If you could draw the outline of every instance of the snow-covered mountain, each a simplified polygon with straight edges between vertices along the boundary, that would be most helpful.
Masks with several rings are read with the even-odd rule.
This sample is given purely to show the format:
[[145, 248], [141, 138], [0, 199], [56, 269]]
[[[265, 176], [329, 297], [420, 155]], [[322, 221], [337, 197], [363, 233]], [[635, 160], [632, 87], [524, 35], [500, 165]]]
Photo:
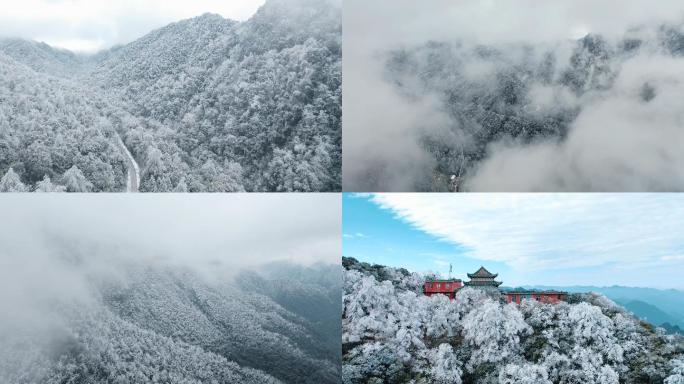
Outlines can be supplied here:
[[[41, 327], [20, 325], [15, 333], [3, 328], [0, 346], [0, 381], [9, 384], [32, 383], [335, 383], [340, 381], [339, 347], [340, 343], [340, 267], [321, 265], [307, 268], [287, 264], [287, 273], [272, 274], [267, 269], [261, 272], [246, 272], [233, 281], [216, 281], [187, 268], [168, 266], [154, 266], [129, 263], [104, 276], [102, 271], [88, 271], [89, 303], [79, 305], [53, 298], [41, 306], [42, 314], [50, 314], [50, 321]], [[287, 304], [309, 299], [316, 301], [318, 311], [336, 320], [320, 324], [320, 319]], [[289, 301], [279, 296], [282, 292], [267, 288], [274, 285], [291, 287]]]
[[[45, 175], [57, 181], [68, 168], [77, 166], [92, 185], [91, 191], [118, 191], [126, 183], [119, 154], [101, 154], [90, 146], [66, 155], [64, 161], [54, 161], [52, 157], [61, 156], [56, 146], [61, 137], [77, 138], [85, 128], [104, 136], [102, 143], [117, 145], [110, 132], [118, 132], [139, 163], [141, 170], [140, 191], [332, 191], [341, 189], [341, 5], [333, 0], [269, 0], [252, 18], [244, 22], [236, 22], [211, 13], [177, 22], [152, 32], [134, 42], [86, 57], [55, 49], [43, 44], [12, 39], [0, 41], [0, 58], [3, 74], [0, 85], [0, 173], [5, 174], [11, 168], [31, 190]], [[112, 185], [102, 185], [89, 170], [98, 167], [111, 169]], [[82, 110], [85, 102], [96, 104], [92, 110]], [[40, 152], [28, 147], [41, 144]], [[105, 164], [93, 164], [93, 156]], [[39, 170], [32, 169], [39, 159]]]
[[74, 69], [79, 67], [86, 62], [85, 58], [66, 50], [54, 48], [45, 43], [29, 41], [15, 38], [0, 39], [0, 52], [14, 59], [39, 73], [63, 76], [70, 76], [74, 74]]
[[[450, 175], [460, 176], [459, 191], [663, 191], [684, 190], [683, 158], [678, 148], [683, 141], [681, 120], [684, 110], [671, 101], [681, 97], [679, 85], [684, 79], [680, 70], [684, 61], [684, 31], [680, 25], [641, 26], [625, 32], [622, 39], [591, 34], [580, 39], [539, 43], [512, 42], [483, 45], [458, 38], [408, 45], [398, 49], [389, 48], [383, 55], [383, 77], [407, 103], [431, 111], [409, 131], [415, 134], [416, 147], [422, 156], [396, 151], [396, 157], [379, 159], [366, 165], [367, 173], [359, 173], [357, 181], [350, 176], [349, 187], [354, 190], [396, 190], [409, 185], [413, 190], [442, 191], [455, 190]], [[401, 188], [386, 181], [402, 168], [417, 170], [402, 175]]]
[[[5, 175], [0, 183], [0, 191], [4, 192], [26, 188], [23, 184], [9, 189], [7, 179], [16, 171], [18, 181], [33, 187], [46, 177], [62, 185], [84, 185], [83, 190], [70, 189], [71, 192], [91, 191], [121, 191], [125, 185], [125, 158], [116, 145], [114, 133], [119, 129], [126, 130], [124, 121], [136, 121], [133, 117], [121, 109], [114, 106], [95, 92], [89, 91], [72, 81], [65, 81], [42, 72], [37, 72], [6, 55], [0, 49], [0, 134], [0, 172]], [[27, 43], [23, 46], [43, 50], [44, 46]], [[78, 182], [70, 181], [70, 174], [75, 174]]]
[[425, 276], [399, 269], [361, 263], [352, 258], [344, 258], [343, 329], [343, 383], [503, 383], [680, 383], [684, 381], [684, 338], [676, 335], [666, 335], [664, 331], [638, 319], [606, 297], [598, 294], [571, 294], [567, 302], [548, 304], [527, 300], [520, 304], [505, 304], [498, 295], [468, 288], [461, 289], [452, 302], [445, 296], [424, 296], [421, 291]]

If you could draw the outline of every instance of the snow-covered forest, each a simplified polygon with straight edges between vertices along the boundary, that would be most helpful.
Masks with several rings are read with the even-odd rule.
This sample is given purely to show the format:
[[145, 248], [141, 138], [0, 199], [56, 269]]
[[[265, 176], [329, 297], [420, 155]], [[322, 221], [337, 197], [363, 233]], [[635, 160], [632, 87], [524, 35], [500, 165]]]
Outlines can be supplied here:
[[[0, 327], [0, 382], [9, 384], [40, 383], [338, 383], [340, 375], [340, 267], [324, 265], [306, 267], [284, 264], [272, 265], [258, 271], [244, 271], [233, 281], [211, 281], [192, 269], [128, 263], [119, 264], [111, 276], [91, 270], [83, 275], [89, 299], [64, 300], [45, 292], [41, 298], [40, 318], [27, 319], [28, 324], [17, 323]], [[68, 268], [83, 269], [87, 261], [69, 260]]]
[[337, 0], [268, 0], [251, 19], [239, 23], [212, 13], [173, 23], [130, 43], [89, 56], [78, 55], [40, 43], [16, 39], [0, 39], [0, 191], [59, 191], [80, 192], [125, 191], [129, 169], [125, 152], [118, 144], [119, 135], [140, 167], [140, 192], [336, 191], [341, 189], [341, 6]]
[[445, 296], [422, 296], [422, 284], [426, 276], [400, 269], [362, 263], [352, 258], [343, 258], [344, 280], [342, 328], [343, 354], [343, 383], [602, 383], [684, 383], [684, 339], [678, 335], [667, 335], [663, 330], [641, 321], [604, 296], [592, 293], [571, 294], [567, 302], [548, 304], [527, 300], [520, 305], [503, 303], [500, 297], [469, 288], [462, 288], [452, 302]]

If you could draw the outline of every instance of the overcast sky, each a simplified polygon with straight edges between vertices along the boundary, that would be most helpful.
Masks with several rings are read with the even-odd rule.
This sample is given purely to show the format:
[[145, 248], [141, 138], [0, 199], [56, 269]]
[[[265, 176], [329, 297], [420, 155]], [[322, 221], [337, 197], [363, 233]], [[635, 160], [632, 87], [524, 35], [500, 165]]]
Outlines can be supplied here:
[[9, 37], [18, 37], [45, 42], [54, 46], [75, 51], [90, 53], [119, 44], [124, 44], [132, 41], [155, 29], [178, 20], [194, 17], [209, 12], [219, 14], [226, 18], [242, 21], [248, 19], [265, 1], [263, 0], [83, 0], [23, 0], [19, 1], [3, 1], [0, 16], [0, 36]]
[[207, 265], [236, 269], [282, 260], [309, 265], [316, 262], [340, 263], [340, 196], [324, 194], [226, 194], [204, 195], [87, 195], [10, 195], [0, 198], [0, 208], [3, 218], [0, 222], [0, 260], [25, 260], [29, 258], [49, 259], [64, 251], [56, 248], [61, 243], [65, 249], [98, 249], [90, 257], [112, 258], [123, 257], [154, 262], [171, 262], [200, 267]]
[[555, 41], [559, 39], [579, 38], [590, 32], [613, 36], [621, 35], [632, 26], [656, 22], [680, 20], [684, 17], [684, 3], [678, 0], [571, 0], [434, 0], [427, 2], [408, 0], [378, 0], [370, 2], [365, 0], [346, 0], [344, 4], [344, 27], [345, 39], [351, 38], [350, 43], [362, 42], [366, 45], [392, 44], [397, 42], [414, 43], [432, 39], [438, 40], [462, 38], [472, 42], [486, 43], [520, 41], [528, 42]]
[[684, 289], [681, 274], [684, 268], [684, 196], [676, 194], [436, 194], [403, 194], [346, 195], [344, 205], [344, 254], [366, 261], [423, 271], [433, 270], [447, 275], [449, 264], [453, 264], [456, 277], [466, 278], [465, 273], [475, 271], [481, 264], [500, 275], [505, 285], [620, 285]]

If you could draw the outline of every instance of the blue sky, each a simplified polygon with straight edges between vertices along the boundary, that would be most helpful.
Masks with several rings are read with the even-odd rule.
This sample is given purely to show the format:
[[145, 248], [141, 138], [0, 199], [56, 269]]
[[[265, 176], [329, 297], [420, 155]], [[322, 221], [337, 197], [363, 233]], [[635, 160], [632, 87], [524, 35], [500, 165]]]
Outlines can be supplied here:
[[447, 275], [452, 263], [455, 277], [466, 279], [466, 273], [474, 271], [482, 265], [497, 273], [506, 286], [531, 285], [618, 285], [682, 289], [684, 268], [684, 196], [675, 194], [345, 194], [343, 198], [343, 254], [364, 261], [398, 267], [420, 272], [433, 271]]

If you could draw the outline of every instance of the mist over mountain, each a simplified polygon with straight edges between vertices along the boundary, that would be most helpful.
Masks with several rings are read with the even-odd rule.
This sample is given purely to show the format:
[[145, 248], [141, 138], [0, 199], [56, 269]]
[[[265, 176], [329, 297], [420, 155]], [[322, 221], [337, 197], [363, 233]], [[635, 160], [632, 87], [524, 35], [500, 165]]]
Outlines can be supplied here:
[[684, 333], [680, 327], [684, 324], [679, 316], [667, 313], [655, 306], [639, 300], [616, 300], [616, 302], [634, 314], [641, 319], [661, 327], [665, 329], [669, 332]]
[[27, 66], [36, 72], [55, 75], [68, 76], [74, 74], [74, 69], [83, 65], [88, 61], [85, 56], [79, 55], [63, 49], [54, 48], [45, 43], [25, 40], [17, 38], [4, 38], [0, 40], [0, 51], [18, 62]]
[[[121, 191], [126, 184], [126, 155], [117, 143], [120, 136], [140, 168], [139, 190], [147, 192], [179, 191], [202, 192], [263, 191], [332, 191], [341, 189], [341, 5], [334, 0], [269, 0], [250, 20], [237, 22], [211, 14], [177, 22], [152, 32], [134, 42], [89, 56], [77, 55], [39, 43], [12, 39], [0, 40], [0, 63], [3, 74], [0, 89], [0, 174], [11, 174], [1, 190], [10, 190], [21, 182], [17, 189], [36, 190], [38, 182], [47, 177], [56, 184], [65, 186], [64, 173], [74, 166], [83, 175], [80, 185], [87, 191]], [[83, 130], [88, 132], [95, 144], [82, 145]]]
[[[123, 194], [17, 194], [6, 194], [0, 202], [3, 219], [0, 224], [0, 384], [89, 383], [339, 383], [340, 361], [341, 270], [337, 251], [340, 247], [339, 196], [332, 194], [163, 194], [134, 196]], [[302, 215], [294, 223], [292, 215]]]
[[[345, 164], [345, 190], [446, 191], [684, 191], [684, 158], [679, 148], [684, 139], [681, 121], [684, 110], [673, 101], [681, 98], [682, 68], [684, 57], [684, 34], [681, 23], [670, 24], [645, 24], [623, 31], [621, 37], [590, 34], [578, 39], [542, 41], [506, 40], [479, 43], [456, 35], [450, 40], [440, 34], [439, 39], [419, 42], [420, 36], [407, 43], [373, 47], [379, 68], [374, 75], [384, 86], [375, 86], [385, 97], [388, 109], [401, 110], [402, 118], [389, 127], [367, 128], [368, 136], [350, 133], [345, 152], [350, 158]], [[359, 131], [364, 124], [381, 125], [374, 117], [355, 110], [354, 123]], [[360, 97], [368, 95], [362, 83], [355, 80], [348, 87]], [[375, 152], [364, 151], [369, 146], [379, 147]]]
[[522, 304], [506, 303], [496, 291], [487, 292], [467, 287], [460, 289], [452, 301], [446, 295], [425, 296], [421, 290], [426, 276], [404, 270], [360, 262], [352, 258], [343, 258], [344, 274], [343, 314], [342, 318], [343, 362], [342, 375], [344, 383], [619, 383], [678, 383], [684, 380], [684, 340], [681, 335], [667, 335], [665, 331], [639, 319], [600, 293], [571, 293], [566, 301], [553, 304], [524, 299]]
[[[87, 300], [72, 301], [70, 297], [57, 297], [44, 292], [49, 298], [38, 307], [42, 316], [36, 325], [15, 324], [2, 327], [0, 354], [0, 380], [5, 383], [53, 383], [74, 382], [105, 383], [148, 383], [157, 382], [202, 383], [210, 382], [225, 383], [339, 383], [340, 297], [339, 267], [324, 265], [305, 267], [286, 264], [287, 270], [276, 277], [266, 270], [245, 271], [232, 280], [208, 279], [191, 268], [135, 263], [118, 264], [113, 277], [104, 279], [101, 271], [83, 271], [77, 262], [68, 267], [84, 272]], [[291, 303], [306, 301], [311, 295], [316, 302], [319, 313], [314, 316]], [[279, 291], [258, 288], [272, 284], [293, 286], [285, 300]], [[335, 317], [335, 322], [321, 322], [320, 316]]]

